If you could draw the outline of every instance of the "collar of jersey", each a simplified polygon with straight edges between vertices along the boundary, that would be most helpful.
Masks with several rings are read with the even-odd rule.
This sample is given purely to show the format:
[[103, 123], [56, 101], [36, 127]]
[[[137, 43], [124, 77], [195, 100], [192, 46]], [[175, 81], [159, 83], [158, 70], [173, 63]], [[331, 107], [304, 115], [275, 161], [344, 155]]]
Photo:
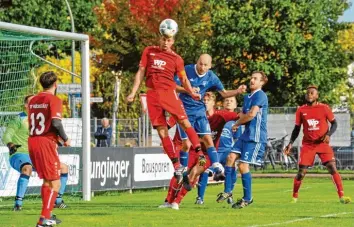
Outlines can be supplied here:
[[207, 73], [207, 72], [201, 75], [198, 73], [197, 68], [195, 63], [194, 68], [196, 73], [199, 78], [200, 76], [200, 78], [205, 76]]
[[249, 98], [253, 96], [256, 92], [260, 91], [262, 89], [258, 89], [256, 90], [252, 93], [248, 95]]

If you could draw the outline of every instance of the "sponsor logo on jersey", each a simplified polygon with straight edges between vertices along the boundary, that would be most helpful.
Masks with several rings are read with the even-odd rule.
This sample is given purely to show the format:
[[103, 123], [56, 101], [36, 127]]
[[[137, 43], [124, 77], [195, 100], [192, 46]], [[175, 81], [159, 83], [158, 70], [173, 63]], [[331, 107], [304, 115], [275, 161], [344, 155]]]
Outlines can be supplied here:
[[308, 119], [307, 122], [309, 126], [308, 130], [312, 131], [315, 130], [319, 130], [318, 123], [319, 125], [319, 121], [315, 119]]
[[48, 104], [43, 103], [41, 104], [36, 104], [30, 105], [30, 109], [47, 109], [48, 108]]
[[165, 61], [161, 60], [155, 59], [153, 63], [152, 68], [164, 70], [165, 69], [164, 66], [166, 66], [167, 63]]

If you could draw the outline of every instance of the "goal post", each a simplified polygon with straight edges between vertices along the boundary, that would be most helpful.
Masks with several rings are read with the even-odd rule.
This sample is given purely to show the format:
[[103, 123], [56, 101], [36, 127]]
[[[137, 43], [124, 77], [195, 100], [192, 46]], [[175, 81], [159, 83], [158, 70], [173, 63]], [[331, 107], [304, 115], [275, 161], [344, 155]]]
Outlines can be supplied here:
[[[81, 84], [82, 106], [82, 162], [83, 166], [82, 179], [82, 190], [83, 200], [87, 201], [91, 201], [91, 187], [90, 170], [91, 166], [90, 162], [91, 152], [90, 139], [91, 134], [90, 123], [90, 79], [89, 56], [89, 35], [61, 31], [46, 29], [15, 24], [3, 22], [0, 22], [0, 42], [3, 36], [2, 31], [13, 32], [19, 34], [38, 36], [46, 37], [46, 39], [55, 40], [72, 40], [81, 42]], [[13, 40], [22, 39], [15, 36], [14, 35]]]

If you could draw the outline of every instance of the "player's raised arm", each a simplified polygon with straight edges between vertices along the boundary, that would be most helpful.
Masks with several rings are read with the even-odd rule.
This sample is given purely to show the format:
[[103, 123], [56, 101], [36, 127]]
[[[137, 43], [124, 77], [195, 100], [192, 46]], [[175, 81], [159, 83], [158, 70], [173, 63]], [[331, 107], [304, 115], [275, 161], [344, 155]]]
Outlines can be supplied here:
[[186, 93], [187, 93], [192, 96], [192, 98], [196, 100], [200, 100], [201, 98], [200, 94], [196, 93], [193, 89], [187, 77], [185, 70], [183, 69], [177, 73], [179, 79]]
[[131, 93], [127, 96], [126, 101], [129, 102], [129, 103], [134, 101], [134, 98], [138, 89], [139, 89], [140, 85], [144, 78], [146, 70], [148, 59], [149, 46], [146, 48], [145, 48], [142, 54], [141, 59], [139, 64], [139, 68], [135, 76], [135, 78], [133, 86]]
[[137, 72], [135, 76], [135, 78], [132, 90], [130, 94], [126, 97], [127, 102], [133, 102], [135, 96], [138, 89], [139, 89], [140, 85], [144, 78], [145, 74], [146, 68], [142, 66], [140, 66], [138, 71]]
[[245, 85], [240, 85], [238, 89], [234, 90], [225, 90], [219, 91], [220, 95], [224, 98], [232, 97], [238, 95], [239, 95], [246, 92], [247, 86]]

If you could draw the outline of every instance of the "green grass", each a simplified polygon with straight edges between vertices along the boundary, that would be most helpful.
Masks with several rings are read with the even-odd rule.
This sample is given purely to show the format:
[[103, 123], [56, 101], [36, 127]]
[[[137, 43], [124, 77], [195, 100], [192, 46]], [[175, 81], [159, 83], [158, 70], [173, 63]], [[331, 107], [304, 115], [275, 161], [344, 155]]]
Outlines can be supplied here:
[[[292, 179], [253, 179], [254, 204], [241, 210], [232, 209], [226, 203], [220, 204], [215, 202], [216, 194], [223, 190], [223, 185], [214, 185], [208, 187], [204, 205], [200, 206], [194, 205], [196, 189], [189, 193], [183, 201], [179, 211], [168, 209], [156, 209], [163, 202], [166, 192], [161, 189], [157, 190], [137, 191], [132, 194], [121, 192], [107, 193], [93, 198], [91, 202], [83, 202], [76, 199], [65, 199], [70, 208], [63, 210], [55, 210], [56, 215], [64, 222], [59, 227], [80, 227], [133, 226], [139, 227], [148, 226], [195, 227], [200, 226], [204, 227], [219, 226], [225, 227], [248, 226], [281, 226], [298, 227], [319, 226], [323, 227], [342, 226], [354, 226], [354, 204], [340, 204], [333, 184], [330, 179], [304, 179], [298, 203], [294, 204], [289, 203], [291, 198]], [[0, 226], [26, 227], [35, 225], [40, 212], [41, 204], [40, 200], [25, 201], [23, 212], [11, 212], [12, 202], [7, 200], [0, 203]], [[346, 195], [354, 198], [354, 180], [345, 180], [344, 184]], [[240, 180], [233, 195], [241, 195]]]

